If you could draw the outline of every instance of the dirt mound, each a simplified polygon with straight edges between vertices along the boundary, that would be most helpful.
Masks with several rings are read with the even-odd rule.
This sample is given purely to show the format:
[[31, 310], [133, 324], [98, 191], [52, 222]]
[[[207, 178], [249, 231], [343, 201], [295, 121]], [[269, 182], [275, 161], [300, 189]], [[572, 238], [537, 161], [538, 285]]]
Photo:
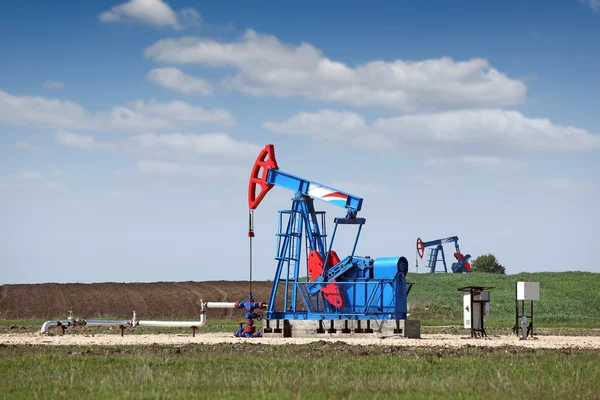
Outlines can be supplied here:
[[[199, 303], [200, 299], [207, 301], [245, 301], [248, 297], [249, 286], [247, 281], [210, 281], [196, 282], [121, 283], [97, 283], [89, 284], [73, 283], [61, 284], [55, 283], [6, 285], [0, 286], [0, 319], [45, 319], [66, 318], [68, 311], [72, 309], [75, 315], [90, 318], [131, 318], [133, 309], [137, 312], [138, 318], [175, 318], [180, 319], [197, 318], [200, 310]], [[273, 283], [265, 282], [253, 282], [253, 297], [258, 301], [268, 301]], [[237, 310], [218, 310], [214, 309], [207, 312], [209, 318], [230, 318]]]

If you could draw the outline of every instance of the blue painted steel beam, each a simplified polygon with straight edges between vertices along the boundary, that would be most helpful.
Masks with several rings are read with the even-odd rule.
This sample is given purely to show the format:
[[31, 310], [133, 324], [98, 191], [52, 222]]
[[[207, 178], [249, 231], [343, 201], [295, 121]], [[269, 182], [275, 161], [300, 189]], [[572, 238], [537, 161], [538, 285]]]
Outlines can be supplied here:
[[352, 212], [357, 212], [361, 210], [363, 199], [359, 197], [315, 182], [304, 179], [282, 171], [278, 169], [269, 169], [266, 183], [286, 188], [290, 190], [298, 192], [310, 197], [320, 199], [334, 205], [345, 208]]
[[297, 320], [392, 320], [396, 319], [400, 320], [407, 319], [407, 313], [402, 312], [397, 315], [398, 318], [390, 318], [390, 313], [376, 313], [372, 314], [354, 313], [323, 313], [315, 312], [317, 313], [295, 312], [275, 312], [268, 314], [267, 319], [272, 320], [278, 319]]
[[334, 218], [334, 223], [339, 224], [357, 224], [362, 225], [366, 223], [366, 219], [364, 218], [341, 218], [338, 217]]
[[458, 241], [458, 236], [452, 236], [454, 237], [449, 237], [426, 242], [422, 243], [425, 248], [427, 247], [441, 245], [447, 243], [454, 242], [456, 245]]

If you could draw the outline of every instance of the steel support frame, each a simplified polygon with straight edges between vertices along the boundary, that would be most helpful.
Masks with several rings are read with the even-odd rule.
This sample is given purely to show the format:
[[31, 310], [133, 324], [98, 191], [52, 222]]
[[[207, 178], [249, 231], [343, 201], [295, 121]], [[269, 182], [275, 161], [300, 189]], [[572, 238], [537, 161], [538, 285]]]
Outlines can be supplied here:
[[[319, 225], [318, 217], [326, 212], [315, 212], [313, 199], [298, 191], [294, 197], [291, 210], [280, 210], [277, 250], [277, 267], [265, 319], [328, 320], [352, 319], [357, 320], [398, 320], [407, 318], [407, 312], [394, 312], [372, 311], [378, 309], [383, 310], [384, 304], [375, 304], [376, 300], [383, 301], [382, 293], [384, 285], [391, 285], [395, 294], [395, 302], [401, 301], [405, 302], [412, 283], [408, 288], [404, 276], [399, 273], [395, 279], [376, 279], [352, 282], [327, 282], [336, 285], [378, 285], [371, 292], [371, 297], [365, 302], [364, 309], [347, 312], [336, 308], [325, 300], [321, 293], [310, 296], [307, 289], [309, 285], [314, 285], [315, 282], [300, 282], [300, 263], [302, 240], [306, 236], [306, 249], [317, 250], [327, 266], [329, 254], [328, 247], [332, 248], [338, 225], [353, 224], [359, 226], [350, 258], [354, 255], [362, 227], [366, 220], [362, 218], [334, 218], [335, 225], [329, 246], [326, 239], [326, 224], [324, 218]], [[283, 292], [283, 311], [276, 311], [276, 302], [279, 292]], [[288, 215], [287, 225], [283, 227], [283, 215]], [[326, 274], [328, 268], [323, 268], [322, 277]], [[401, 304], [400, 308], [406, 311], [406, 304]], [[305, 275], [308, 276], [308, 268]]]

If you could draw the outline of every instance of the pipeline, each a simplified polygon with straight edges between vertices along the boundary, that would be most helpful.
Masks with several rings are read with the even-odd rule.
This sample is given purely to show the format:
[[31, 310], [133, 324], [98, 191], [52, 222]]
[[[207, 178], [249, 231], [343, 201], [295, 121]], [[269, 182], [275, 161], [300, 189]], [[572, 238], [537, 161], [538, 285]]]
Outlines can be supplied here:
[[145, 326], [166, 327], [186, 327], [188, 328], [201, 327], [206, 325], [206, 319], [205, 314], [201, 314], [199, 321], [147, 321], [143, 320], [137, 321], [136, 326]]
[[122, 330], [127, 326], [133, 326], [131, 327], [142, 326], [171, 327], [186, 327], [194, 329], [194, 335], [196, 328], [206, 326], [206, 316], [204, 312], [202, 312], [198, 321], [160, 321], [138, 320], [134, 311], [132, 320], [92, 320], [80, 318], [76, 318], [70, 313], [69, 318], [65, 320], [48, 321], [44, 322], [39, 333], [43, 334], [47, 333], [48, 329], [55, 326], [62, 327], [64, 332], [65, 328], [71, 326], [119, 326]]
[[238, 302], [205, 302], [207, 303], [203, 303], [203, 306], [207, 308], [231, 308], [235, 309], [237, 308]]
[[99, 326], [110, 326], [127, 325], [131, 325], [131, 321], [129, 320], [79, 320], [82, 321], [78, 324], [80, 325]]
[[192, 329], [195, 337], [195, 330], [199, 327], [206, 326], [206, 319], [205, 308], [219, 308], [246, 309], [246, 327], [240, 322], [240, 327], [234, 335], [240, 337], [258, 337], [262, 336], [262, 332], [257, 332], [254, 326], [254, 319], [262, 320], [263, 314], [259, 312], [254, 312], [255, 309], [262, 309], [266, 308], [267, 304], [262, 302], [255, 302], [250, 297], [248, 301], [244, 302], [205, 302], [200, 299], [201, 312], [199, 321], [170, 321], [148, 320], [138, 320], [134, 310], [132, 320], [93, 320], [75, 317], [70, 310], [68, 320], [51, 320], [44, 322], [39, 333], [43, 334], [47, 333], [50, 327], [61, 327], [64, 332], [68, 326], [117, 326], [121, 328], [121, 336], [126, 326], [134, 327], [141, 326], [168, 327], [183, 327]]
[[121, 326], [132, 325], [132, 321], [128, 320], [89, 320], [77, 318], [78, 319], [73, 319], [53, 321], [48, 321], [44, 322], [41, 329], [39, 333], [47, 333], [48, 328], [55, 326], [62, 327], [64, 332], [64, 328], [71, 326]]
[[70, 322], [67, 320], [58, 320], [56, 321], [48, 321], [44, 322], [40, 331], [40, 333], [46, 333], [49, 327], [60, 326], [69, 326]]

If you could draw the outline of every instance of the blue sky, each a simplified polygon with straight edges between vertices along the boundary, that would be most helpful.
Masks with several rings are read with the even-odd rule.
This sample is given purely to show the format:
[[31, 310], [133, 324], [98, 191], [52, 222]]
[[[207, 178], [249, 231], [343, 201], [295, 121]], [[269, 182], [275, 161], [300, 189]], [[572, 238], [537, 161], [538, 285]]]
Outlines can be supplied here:
[[[516, 1], [413, 1], [287, 2], [212, 2], [132, 0], [92, 2], [62, 1], [59, 5], [32, 1], [6, 3], [0, 16], [0, 203], [0, 283], [243, 280], [248, 275], [247, 184], [253, 161], [266, 143], [274, 143], [280, 169], [365, 198], [361, 215], [368, 219], [356, 252], [374, 257], [406, 255], [415, 273], [415, 238], [431, 240], [457, 234], [462, 251], [475, 257], [492, 252], [509, 272], [582, 270], [600, 272], [594, 251], [600, 236], [600, 115], [598, 111], [600, 7], [598, 0]], [[293, 193], [275, 187], [256, 211], [255, 279], [273, 279], [277, 210], [289, 207]], [[340, 255], [349, 252], [352, 236], [342, 231], [334, 246]], [[343, 210], [324, 203], [315, 203], [332, 218], [344, 214]]]

